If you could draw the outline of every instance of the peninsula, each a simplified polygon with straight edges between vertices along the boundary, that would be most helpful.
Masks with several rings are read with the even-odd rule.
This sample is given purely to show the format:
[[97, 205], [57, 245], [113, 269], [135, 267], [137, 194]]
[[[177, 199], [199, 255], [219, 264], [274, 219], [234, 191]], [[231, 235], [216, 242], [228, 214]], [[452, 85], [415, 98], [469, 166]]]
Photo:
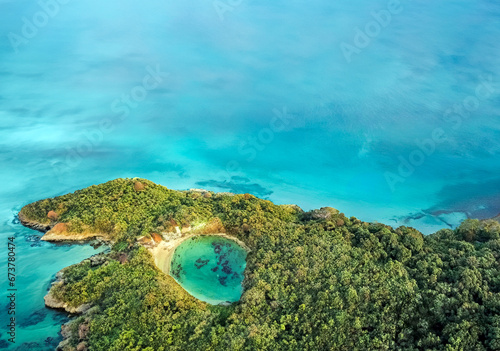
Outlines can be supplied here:
[[[410, 227], [395, 228], [379, 223], [368, 223], [346, 215], [331, 207], [305, 212], [295, 205], [277, 205], [248, 194], [215, 193], [203, 190], [175, 191], [141, 178], [115, 180], [54, 198], [37, 201], [22, 208], [18, 216], [23, 225], [44, 232], [43, 241], [101, 241], [110, 246], [110, 252], [92, 257], [60, 271], [46, 299], [47, 306], [66, 310], [76, 316], [63, 329], [64, 340], [59, 346], [59, 350], [136, 350], [155, 351], [178, 350], [457, 350], [499, 350], [500, 345], [500, 224], [495, 220], [466, 220], [456, 230], [444, 229], [427, 237]], [[183, 241], [203, 235], [217, 235], [229, 238], [247, 251], [241, 300], [223, 305], [214, 305], [198, 300], [181, 287], [171, 275], [172, 254]]]

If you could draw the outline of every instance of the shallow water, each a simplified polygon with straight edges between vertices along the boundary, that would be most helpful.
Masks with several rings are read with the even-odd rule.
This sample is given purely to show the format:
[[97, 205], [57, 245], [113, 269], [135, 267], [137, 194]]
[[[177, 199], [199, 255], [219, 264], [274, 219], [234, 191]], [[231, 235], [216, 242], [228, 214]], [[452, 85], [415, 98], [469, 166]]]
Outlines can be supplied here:
[[242, 292], [242, 282], [244, 278], [244, 272], [246, 265], [246, 251], [234, 241], [220, 236], [196, 236], [183, 242], [176, 248], [172, 260], [170, 273], [179, 284], [194, 297], [214, 305], [225, 302], [235, 302], [240, 299]]
[[[11, 337], [6, 334], [6, 328], [1, 328], [0, 349], [15, 350], [54, 350], [61, 339], [59, 333], [62, 324], [68, 320], [68, 314], [45, 308], [43, 298], [48, 291], [56, 273], [62, 268], [79, 262], [92, 255], [104, 251], [105, 247], [95, 249], [88, 245], [77, 245], [53, 244], [40, 241], [41, 233], [25, 228], [19, 224], [15, 216], [20, 208], [16, 207], [9, 211], [2, 211], [3, 218], [8, 217], [0, 225], [4, 250], [0, 256], [0, 267], [7, 267], [7, 237], [14, 237], [16, 257], [16, 277], [15, 282], [16, 306], [15, 311], [16, 325], [16, 341], [14, 345], [6, 340]], [[13, 316], [6, 313], [8, 306], [7, 294], [5, 289], [10, 288], [5, 281], [2, 285], [2, 312], [0, 316], [0, 323], [3, 327], [9, 324], [9, 318]]]

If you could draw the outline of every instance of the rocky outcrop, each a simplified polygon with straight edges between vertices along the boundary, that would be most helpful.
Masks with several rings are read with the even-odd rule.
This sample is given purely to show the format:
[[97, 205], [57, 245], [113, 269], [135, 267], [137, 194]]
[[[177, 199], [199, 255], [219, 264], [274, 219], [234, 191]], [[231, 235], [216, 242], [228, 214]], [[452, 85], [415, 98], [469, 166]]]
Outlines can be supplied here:
[[56, 349], [56, 351], [64, 351], [70, 349], [70, 339], [72, 335], [71, 330], [69, 323], [67, 324], [63, 324], [61, 327], [61, 335], [63, 339], [59, 344]]
[[57, 234], [63, 234], [67, 232], [68, 232], [68, 227], [66, 223], [57, 223], [51, 230], [52, 233]]
[[87, 259], [81, 262], [90, 262], [90, 266], [93, 267], [99, 266], [104, 264], [108, 261], [108, 257], [106, 253], [101, 253], [94, 255]]
[[53, 293], [54, 289], [53, 288], [64, 284], [63, 271], [59, 271], [56, 276], [56, 281], [53, 282], [51, 288], [47, 294], [44, 298], [45, 306], [49, 308], [61, 310], [71, 314], [81, 314], [87, 311], [91, 306], [90, 304], [83, 304], [79, 306], [71, 306], [65, 302], [56, 297]]
[[86, 232], [82, 233], [69, 232], [67, 223], [60, 222], [58, 223], [52, 222], [48, 224], [38, 222], [27, 218], [21, 211], [18, 215], [19, 221], [23, 226], [45, 233], [40, 240], [52, 242], [79, 241], [85, 241], [96, 240], [104, 242], [110, 242], [109, 238], [105, 235], [101, 233], [90, 233]]
[[[45, 304], [46, 307], [56, 309], [63, 310], [71, 314], [82, 314], [89, 310], [92, 304], [83, 304], [79, 306], [71, 306], [66, 303], [55, 296], [53, 292], [55, 287], [59, 287], [65, 284], [64, 277], [64, 269], [56, 273], [56, 280], [52, 284], [51, 288], [47, 294], [44, 298]], [[100, 253], [86, 259], [82, 261], [82, 263], [89, 262], [91, 267], [101, 266], [108, 262], [108, 255], [105, 253]]]
[[297, 213], [304, 213], [304, 211], [300, 206], [293, 204], [283, 204], [278, 206], [286, 208], [288, 208], [292, 210]]
[[74, 241], [80, 241], [99, 240], [104, 242], [109, 241], [105, 235], [97, 233], [90, 233], [86, 232], [82, 233], [78, 233], [70, 232], [66, 223], [60, 223], [56, 224], [52, 229], [45, 233], [41, 240], [53, 242]]
[[19, 212], [18, 216], [20, 223], [24, 226], [44, 233], [48, 231], [52, 228], [53, 224], [48, 224], [40, 223], [40, 222], [28, 219], [22, 212]]
[[196, 195], [191, 197], [198, 198], [198, 197], [211, 198], [212, 196], [212, 192], [209, 191], [204, 189], [198, 189], [194, 188], [187, 191], [187, 193], [194, 195]]
[[76, 350], [79, 351], [86, 351], [88, 350], [87, 345], [87, 343], [85, 342], [80, 342], [77, 346]]
[[[59, 299], [53, 294], [54, 286], [65, 284], [64, 277], [64, 269], [56, 273], [56, 279], [52, 284], [52, 286], [48, 293], [44, 298], [46, 307], [56, 309], [63, 310], [68, 313], [75, 315], [82, 315], [85, 317], [85, 321], [78, 326], [78, 328], [73, 328], [72, 323], [76, 323], [76, 318], [61, 326], [61, 334], [63, 338], [56, 349], [56, 351], [88, 351], [88, 345], [87, 343], [89, 331], [89, 320], [88, 316], [92, 313], [92, 304], [84, 304], [77, 306], [71, 306]], [[100, 253], [82, 261], [83, 262], [89, 262], [91, 267], [93, 267], [107, 264], [108, 260], [108, 254], [104, 253]], [[120, 262], [124, 258], [125, 262], [128, 258], [126, 254], [123, 258], [122, 253], [119, 258]], [[76, 348], [70, 344], [72, 340], [77, 343]]]
[[47, 215], [48, 218], [53, 221], [57, 221], [59, 217], [59, 216], [56, 212], [52, 211], [49, 211]]
[[206, 223], [199, 229], [197, 231], [201, 234], [223, 233], [227, 232], [226, 231], [220, 219], [221, 218], [215, 217], [211, 219]]
[[121, 264], [125, 264], [127, 263], [129, 258], [127, 253], [120, 253], [119, 257], [118, 255], [118, 260], [120, 263]]
[[321, 207], [323, 208], [313, 210], [305, 213], [303, 215], [303, 219], [306, 220], [327, 220], [331, 218], [335, 215], [339, 214], [338, 210], [331, 207]]
[[[45, 234], [40, 240], [53, 242], [76, 241], [88, 241], [96, 239], [102, 241], [107, 242], [110, 240], [105, 236], [101, 234], [93, 233], [74, 233], [63, 230], [56, 230], [52, 229]], [[54, 228], [60, 225], [64, 225], [64, 223], [58, 223]], [[61, 229], [62, 227], [57, 228]]]
[[[88, 344], [87, 344], [89, 329], [88, 319], [86, 319], [85, 322], [79, 325], [75, 334], [73, 331], [75, 329], [72, 325], [73, 321], [68, 323], [61, 326], [61, 335], [63, 339], [59, 344], [56, 349], [56, 351], [88, 351]], [[78, 342], [76, 348], [73, 346], [71, 346], [71, 340]]]
[[136, 181], [134, 184], [134, 189], [136, 192], [143, 191], [145, 189], [145, 185], [141, 182], [140, 181]]
[[151, 233], [151, 237], [154, 241], [155, 243], [159, 243], [163, 240], [161, 235], [160, 235], [156, 233]]
[[84, 304], [76, 307], [68, 305], [67, 303], [58, 299], [49, 291], [49, 293], [44, 297], [45, 305], [46, 307], [56, 309], [63, 310], [71, 314], [81, 314], [87, 311], [91, 306], [90, 304]]
[[78, 329], [78, 336], [80, 340], [86, 339], [89, 331], [89, 325], [84, 323], [80, 325]]
[[139, 238], [138, 237], [137, 241], [139, 244], [147, 248], [151, 248], [155, 246], [156, 246], [154, 241], [152, 238], [145, 236], [143, 236]]

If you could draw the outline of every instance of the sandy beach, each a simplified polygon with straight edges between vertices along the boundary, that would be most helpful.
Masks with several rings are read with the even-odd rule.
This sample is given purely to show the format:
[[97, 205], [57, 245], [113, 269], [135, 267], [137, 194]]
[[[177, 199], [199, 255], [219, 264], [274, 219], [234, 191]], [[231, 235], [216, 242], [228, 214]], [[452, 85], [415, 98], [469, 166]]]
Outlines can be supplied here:
[[234, 241], [248, 252], [250, 252], [250, 250], [243, 242], [232, 236], [228, 235], [224, 233], [218, 233], [214, 234], [186, 234], [185, 236], [167, 241], [163, 241], [154, 248], [149, 249], [152, 254], [154, 258], [155, 263], [160, 270], [166, 274], [170, 276], [170, 270], [172, 258], [176, 248], [185, 241], [193, 237], [202, 235], [213, 236], [220, 236], [228, 239]]

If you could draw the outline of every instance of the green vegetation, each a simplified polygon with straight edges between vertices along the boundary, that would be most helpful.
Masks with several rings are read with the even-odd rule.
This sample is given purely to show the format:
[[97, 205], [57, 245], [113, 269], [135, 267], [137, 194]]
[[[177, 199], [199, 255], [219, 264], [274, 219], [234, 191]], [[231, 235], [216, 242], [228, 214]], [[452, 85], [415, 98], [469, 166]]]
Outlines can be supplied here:
[[[23, 216], [48, 224], [47, 212], [57, 211], [59, 222], [66, 222], [72, 231], [100, 231], [114, 240], [114, 247], [103, 265], [92, 266], [88, 261], [66, 268], [63, 283], [53, 288], [54, 295], [75, 306], [84, 303], [93, 303], [92, 311], [75, 322], [88, 325], [89, 333], [83, 338], [90, 350], [151, 351], [176, 350], [500, 350], [500, 224], [495, 221], [466, 220], [457, 230], [442, 230], [428, 237], [407, 226], [396, 229], [377, 223], [366, 223], [329, 208], [304, 213], [294, 206], [278, 206], [250, 195], [223, 195], [173, 191], [147, 181], [127, 179], [120, 179], [63, 196], [34, 203], [22, 209]], [[148, 251], [136, 243], [137, 237], [155, 232], [171, 231], [173, 225], [190, 226], [213, 220], [219, 218], [227, 233], [243, 241], [252, 250], [248, 255], [243, 297], [240, 302], [229, 307], [212, 306], [196, 300], [179, 287], [172, 278], [157, 270]], [[81, 341], [74, 335], [73, 347]], [[128, 259], [119, 263], [124, 254]]]

